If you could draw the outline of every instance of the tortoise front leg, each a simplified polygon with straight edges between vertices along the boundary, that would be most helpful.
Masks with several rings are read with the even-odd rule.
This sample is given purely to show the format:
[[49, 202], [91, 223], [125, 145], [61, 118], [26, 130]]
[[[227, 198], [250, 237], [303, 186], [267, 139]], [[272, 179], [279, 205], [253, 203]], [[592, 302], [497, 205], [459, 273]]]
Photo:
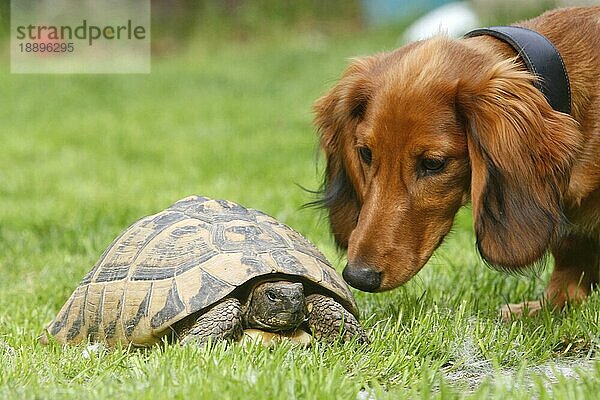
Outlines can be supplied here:
[[181, 344], [192, 342], [200, 344], [210, 341], [231, 340], [238, 341], [242, 336], [243, 332], [241, 304], [239, 300], [234, 298], [228, 298], [215, 305], [208, 311], [199, 317], [188, 329], [184, 329], [178, 334]]
[[365, 331], [362, 328], [355, 317], [340, 304], [330, 297], [319, 294], [313, 294], [306, 297], [306, 302], [308, 313], [308, 325], [315, 338], [323, 340], [327, 342], [333, 342], [341, 338], [345, 343], [355, 337], [358, 344], [370, 343]]

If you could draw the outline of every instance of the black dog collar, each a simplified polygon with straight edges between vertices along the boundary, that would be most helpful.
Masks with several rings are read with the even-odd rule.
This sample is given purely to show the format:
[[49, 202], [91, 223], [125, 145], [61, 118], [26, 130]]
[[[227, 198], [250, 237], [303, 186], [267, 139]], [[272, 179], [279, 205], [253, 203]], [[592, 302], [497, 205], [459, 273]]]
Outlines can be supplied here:
[[569, 78], [560, 53], [548, 38], [537, 32], [526, 28], [514, 26], [497, 26], [486, 28], [476, 29], [467, 33], [465, 37], [488, 35], [495, 37], [509, 44], [516, 50], [530, 72], [540, 79], [533, 85], [542, 92], [542, 93], [554, 110], [568, 114], [571, 110], [571, 95]]

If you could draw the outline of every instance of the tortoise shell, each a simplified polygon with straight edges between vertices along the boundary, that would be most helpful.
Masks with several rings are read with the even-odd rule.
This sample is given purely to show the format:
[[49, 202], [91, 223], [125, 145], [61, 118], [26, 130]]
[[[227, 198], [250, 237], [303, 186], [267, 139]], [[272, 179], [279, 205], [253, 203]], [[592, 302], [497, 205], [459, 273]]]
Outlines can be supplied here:
[[168, 332], [173, 324], [216, 303], [250, 281], [273, 279], [282, 276], [312, 284], [313, 290], [331, 295], [357, 317], [357, 306], [347, 286], [320, 251], [296, 231], [258, 210], [246, 208], [230, 201], [191, 196], [177, 202], [163, 211], [140, 219], [124, 231], [105, 251], [93, 268], [84, 278], [47, 329], [58, 342], [74, 344], [84, 341], [101, 341], [113, 346], [116, 342], [144, 346], [155, 343]]

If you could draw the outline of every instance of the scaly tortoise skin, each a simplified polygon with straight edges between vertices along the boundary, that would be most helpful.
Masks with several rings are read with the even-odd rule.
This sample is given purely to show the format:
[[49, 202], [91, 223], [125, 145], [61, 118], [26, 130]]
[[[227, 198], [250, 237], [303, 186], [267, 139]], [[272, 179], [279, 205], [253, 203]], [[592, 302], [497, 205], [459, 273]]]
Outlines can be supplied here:
[[[190, 196], [177, 202], [162, 212], [142, 218], [124, 231], [105, 251], [94, 267], [85, 277], [45, 331], [60, 343], [103, 342], [112, 347], [119, 342], [124, 345], [149, 346], [161, 341], [165, 335], [182, 342], [228, 339], [241, 339], [243, 329], [253, 328], [268, 332], [291, 332], [298, 328], [312, 333], [316, 338], [327, 341], [356, 339], [358, 343], [369, 342], [366, 334], [357, 322], [358, 308], [346, 284], [316, 247], [294, 230], [260, 211], [248, 209], [229, 201]], [[49, 338], [43, 333], [40, 341], [47, 343]], [[276, 296], [279, 306], [270, 304]]]

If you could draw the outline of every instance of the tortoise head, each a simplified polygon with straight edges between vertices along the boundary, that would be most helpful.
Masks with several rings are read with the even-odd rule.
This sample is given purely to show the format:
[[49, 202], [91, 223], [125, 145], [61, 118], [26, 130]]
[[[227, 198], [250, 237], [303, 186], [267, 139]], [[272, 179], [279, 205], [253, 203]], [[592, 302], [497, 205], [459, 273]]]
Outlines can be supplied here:
[[296, 329], [306, 318], [306, 310], [303, 287], [302, 283], [285, 281], [274, 281], [272, 282], [263, 282], [254, 287], [250, 296], [245, 316], [247, 327], [261, 329], [269, 331], [282, 331]]

